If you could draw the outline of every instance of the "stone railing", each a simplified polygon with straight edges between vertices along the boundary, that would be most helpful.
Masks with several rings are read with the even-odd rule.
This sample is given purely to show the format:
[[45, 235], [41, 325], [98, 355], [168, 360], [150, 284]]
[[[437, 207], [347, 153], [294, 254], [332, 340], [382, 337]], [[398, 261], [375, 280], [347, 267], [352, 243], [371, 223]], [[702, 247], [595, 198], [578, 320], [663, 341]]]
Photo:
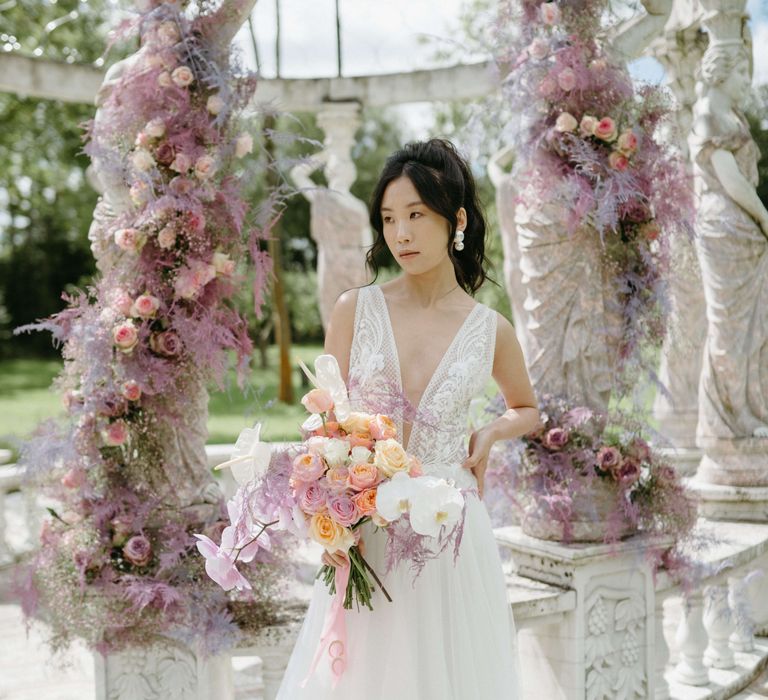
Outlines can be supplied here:
[[690, 555], [697, 561], [694, 581], [685, 592], [664, 570], [654, 575], [646, 554], [648, 541], [643, 537], [634, 537], [615, 545], [566, 545], [530, 538], [517, 527], [497, 529], [499, 545], [510, 552], [513, 569], [526, 577], [567, 588], [576, 596], [577, 604], [556, 623], [521, 630], [519, 637], [523, 672], [523, 697], [542, 697], [566, 700], [598, 700], [602, 698], [732, 698], [756, 680], [768, 660], [768, 640], [756, 639], [754, 633], [763, 631], [768, 621], [768, 600], [760, 589], [766, 586], [761, 574], [767, 563], [768, 524], [700, 521], [696, 535], [702, 546]]

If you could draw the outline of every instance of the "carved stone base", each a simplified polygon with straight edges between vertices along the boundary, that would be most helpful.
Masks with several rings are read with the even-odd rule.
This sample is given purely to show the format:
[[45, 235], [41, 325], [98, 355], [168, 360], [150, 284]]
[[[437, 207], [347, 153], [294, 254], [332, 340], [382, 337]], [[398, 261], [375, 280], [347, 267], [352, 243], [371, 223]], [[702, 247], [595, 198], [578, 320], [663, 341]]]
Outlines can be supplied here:
[[704, 452], [697, 474], [697, 480], [704, 483], [734, 486], [763, 487], [768, 486], [768, 439], [762, 438], [720, 439], [707, 439], [699, 438], [697, 442]]
[[654, 645], [655, 617], [653, 579], [645, 552], [648, 542], [646, 537], [634, 537], [613, 545], [578, 544], [566, 545], [526, 536], [517, 526], [495, 530], [499, 546], [509, 549], [514, 569], [520, 575], [574, 590], [576, 594], [577, 608], [567, 612], [559, 623], [520, 630], [518, 640], [523, 671], [523, 697], [556, 698], [563, 700], [594, 700], [607, 697], [631, 698], [635, 697], [654, 698], [656, 685]]
[[694, 446], [695, 447], [666, 447], [658, 448], [658, 450], [672, 465], [680, 476], [685, 477], [691, 477], [695, 475], [703, 455], [701, 449]]
[[695, 478], [687, 480], [687, 484], [699, 498], [699, 512], [703, 517], [713, 520], [763, 522], [768, 522], [768, 487], [755, 487], [722, 485], [703, 482], [698, 474]]

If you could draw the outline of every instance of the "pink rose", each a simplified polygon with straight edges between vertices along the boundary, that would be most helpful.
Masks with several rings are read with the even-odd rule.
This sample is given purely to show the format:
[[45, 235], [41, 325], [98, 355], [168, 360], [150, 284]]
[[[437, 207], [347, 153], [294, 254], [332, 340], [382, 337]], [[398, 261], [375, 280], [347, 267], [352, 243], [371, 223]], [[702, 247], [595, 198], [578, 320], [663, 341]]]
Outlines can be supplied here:
[[617, 448], [610, 446], [602, 446], [598, 452], [596, 458], [598, 467], [603, 471], [616, 475], [621, 466], [623, 460], [621, 454]]
[[110, 296], [111, 300], [110, 305], [112, 309], [125, 316], [130, 315], [130, 311], [133, 304], [133, 300], [132, 296], [122, 289], [114, 289]]
[[575, 130], [578, 124], [578, 123], [574, 116], [567, 112], [563, 112], [558, 117], [555, 124], [555, 129], [559, 132], [571, 132]]
[[179, 87], [186, 87], [194, 82], [194, 76], [191, 70], [186, 66], [178, 66], [171, 75], [172, 82]]
[[185, 213], [184, 224], [186, 228], [193, 232], [200, 233], [205, 229], [206, 219], [202, 213], [191, 211]]
[[317, 455], [306, 453], [297, 456], [293, 461], [292, 478], [300, 482], [313, 482], [320, 478], [325, 472], [326, 466], [322, 459]]
[[576, 76], [574, 72], [571, 68], [566, 68], [560, 72], [557, 78], [558, 85], [561, 89], [567, 92], [572, 91], [576, 84]]
[[302, 483], [297, 492], [296, 497], [302, 510], [306, 513], [314, 514], [322, 512], [326, 510], [327, 502], [327, 493], [316, 481], [309, 483]]
[[341, 467], [336, 467], [328, 470], [325, 475], [325, 484], [330, 491], [337, 492], [346, 491], [349, 474], [347, 468]]
[[539, 94], [544, 97], [548, 97], [552, 95], [557, 88], [557, 84], [555, 80], [550, 76], [546, 76], [539, 84], [538, 89]]
[[164, 120], [159, 117], [150, 120], [145, 126], [144, 131], [150, 138], [160, 138], [165, 135], [166, 128]]
[[195, 163], [194, 168], [195, 175], [203, 181], [212, 177], [216, 171], [216, 167], [214, 159], [211, 156], [205, 155], [198, 158]]
[[190, 157], [184, 153], [176, 153], [175, 157], [173, 161], [170, 165], [170, 169], [183, 174], [187, 172], [191, 167], [192, 163]]
[[617, 151], [612, 151], [609, 155], [609, 159], [608, 159], [610, 167], [611, 167], [619, 171], [625, 171], [629, 166], [629, 161], [626, 156], [621, 153]]
[[172, 194], [183, 196], [189, 194], [195, 187], [195, 183], [188, 178], [180, 176], [176, 176], [169, 182], [169, 188]]
[[128, 437], [128, 425], [122, 420], [117, 420], [107, 425], [103, 432], [103, 438], [106, 445], [111, 446], [119, 446], [125, 443]]
[[131, 162], [136, 169], [142, 172], [148, 171], [155, 166], [155, 161], [150, 153], [146, 150], [142, 148], [138, 148], [133, 154], [131, 158]]
[[146, 292], [135, 299], [130, 310], [130, 315], [134, 317], [149, 318], [154, 318], [160, 306], [160, 299]]
[[360, 515], [354, 501], [349, 497], [343, 494], [331, 496], [328, 501], [328, 512], [332, 519], [343, 526], [352, 526], [360, 517]]
[[155, 157], [158, 163], [167, 166], [174, 162], [175, 156], [175, 149], [169, 142], [165, 141], [156, 148], [155, 153]]
[[123, 547], [123, 555], [128, 562], [137, 567], [144, 567], [148, 565], [152, 558], [152, 548], [148, 539], [142, 535], [135, 535], [129, 539]]
[[374, 415], [369, 424], [369, 429], [371, 436], [374, 440], [383, 440], [395, 438], [397, 434], [397, 429], [395, 423], [388, 416], [381, 414]]
[[551, 429], [544, 435], [543, 442], [545, 446], [552, 450], [559, 450], [563, 448], [568, 441], [569, 435], [567, 430], [557, 427]]
[[638, 481], [640, 477], [640, 468], [637, 462], [631, 459], [625, 459], [623, 462], [617, 473], [617, 479], [626, 486], [630, 486]]
[[224, 101], [218, 93], [213, 95], [209, 96], [206, 102], [206, 107], [207, 111], [213, 115], [218, 115], [224, 107]]
[[413, 478], [418, 477], [423, 475], [422, 463], [417, 457], [413, 456], [409, 456], [409, 465], [408, 472], [409, 476]]
[[549, 46], [547, 42], [540, 38], [535, 38], [528, 47], [528, 53], [534, 60], [542, 60], [549, 54]]
[[587, 114], [582, 117], [579, 127], [581, 135], [585, 137], [594, 135], [595, 129], [597, 125], [599, 120], [595, 117]]
[[149, 346], [152, 351], [157, 354], [164, 357], [175, 357], [181, 352], [181, 342], [176, 332], [167, 329], [167, 331], [152, 333], [149, 340]]
[[112, 331], [113, 341], [116, 347], [123, 353], [130, 353], [136, 345], [138, 341], [138, 331], [131, 320], [129, 320], [114, 327]]
[[162, 249], [166, 250], [170, 248], [175, 244], [176, 238], [176, 233], [174, 227], [171, 225], [166, 225], [159, 233], [157, 238], [158, 246]]
[[609, 117], [602, 117], [596, 125], [594, 131], [594, 135], [604, 141], [610, 142], [616, 139], [617, 133], [616, 123]]
[[231, 260], [228, 254], [220, 252], [215, 252], [213, 258], [212, 263], [216, 271], [217, 275], [230, 276], [234, 273], [235, 267], [235, 262]]
[[163, 71], [158, 74], [157, 81], [159, 86], [163, 88], [167, 88], [171, 86], [173, 82], [171, 74], [167, 71]]
[[130, 252], [137, 252], [141, 250], [146, 240], [146, 236], [140, 231], [134, 228], [121, 228], [116, 231], [114, 235], [115, 242], [120, 249]]
[[184, 299], [191, 299], [198, 295], [202, 288], [216, 276], [216, 271], [213, 266], [200, 260], [192, 260], [184, 267], [179, 270], [177, 277], [174, 283], [174, 290], [177, 296]]
[[72, 489], [80, 488], [85, 482], [85, 471], [78, 468], [71, 468], [61, 477], [61, 483], [65, 488]]
[[252, 152], [253, 146], [253, 139], [249, 133], [243, 133], [235, 140], [235, 154], [237, 158], [242, 158], [246, 155]]
[[333, 399], [328, 392], [322, 389], [314, 388], [301, 398], [301, 402], [308, 412], [316, 414], [325, 413], [331, 410], [334, 405]]
[[558, 23], [560, 19], [560, 12], [556, 2], [548, 2], [542, 4], [540, 8], [540, 13], [541, 19], [545, 24], [552, 25]]
[[139, 132], [136, 137], [134, 142], [137, 147], [145, 149], [149, 149], [151, 145], [151, 138], [147, 133], [143, 132]]
[[349, 467], [348, 472], [348, 485], [353, 489], [357, 491], [368, 489], [376, 485], [380, 479], [378, 469], [374, 464], [366, 463], [356, 463]]
[[620, 134], [617, 141], [617, 147], [619, 151], [628, 156], [637, 150], [638, 140], [633, 131], [629, 130], [626, 130]]
[[129, 401], [138, 401], [143, 393], [140, 386], [135, 380], [126, 380], [121, 386], [121, 393], [124, 398]]

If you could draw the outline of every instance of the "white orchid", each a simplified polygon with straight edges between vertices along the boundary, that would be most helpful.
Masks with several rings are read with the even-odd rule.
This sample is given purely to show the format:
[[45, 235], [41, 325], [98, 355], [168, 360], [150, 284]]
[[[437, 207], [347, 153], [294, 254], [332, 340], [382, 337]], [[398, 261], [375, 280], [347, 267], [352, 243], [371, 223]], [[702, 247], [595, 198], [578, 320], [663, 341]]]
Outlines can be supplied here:
[[271, 445], [260, 441], [261, 423], [256, 423], [253, 428], [245, 428], [238, 436], [231, 458], [215, 467], [215, 469], [231, 468], [233, 477], [239, 485], [245, 485], [252, 481], [255, 477], [265, 472], [269, 465], [271, 457]]
[[423, 476], [411, 479], [414, 483], [411, 497], [410, 516], [411, 527], [418, 534], [437, 537], [443, 525], [450, 529], [461, 517], [465, 500], [459, 490], [442, 479], [430, 476]]
[[[315, 373], [313, 374], [302, 361], [299, 361], [301, 368], [315, 387], [327, 391], [333, 400], [336, 420], [340, 422], [345, 421], [351, 411], [346, 384], [343, 381], [338, 363], [335, 357], [329, 354], [322, 354], [317, 357], [314, 363]], [[301, 426], [306, 429], [306, 424], [313, 418], [314, 414]]]
[[376, 496], [376, 507], [377, 513], [390, 522], [397, 520], [401, 515], [410, 511], [411, 507], [411, 500], [414, 493], [414, 480], [405, 472], [397, 472], [391, 479], [379, 485]]

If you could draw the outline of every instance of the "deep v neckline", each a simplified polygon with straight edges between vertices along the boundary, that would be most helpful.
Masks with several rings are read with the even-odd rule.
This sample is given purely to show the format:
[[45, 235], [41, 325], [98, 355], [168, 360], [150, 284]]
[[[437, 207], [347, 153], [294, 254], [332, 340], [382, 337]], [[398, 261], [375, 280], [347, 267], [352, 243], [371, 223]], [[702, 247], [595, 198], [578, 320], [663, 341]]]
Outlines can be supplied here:
[[[469, 322], [481, 304], [477, 302], [464, 319], [445, 350], [430, 377], [428, 382], [415, 405], [415, 415], [416, 419], [421, 414], [423, 401], [430, 391], [434, 382], [446, 360], [459, 340]], [[399, 351], [397, 345], [391, 317], [385, 295], [378, 285], [373, 285], [380, 295], [384, 307], [386, 323], [393, 353], [399, 390], [410, 406], [413, 406], [404, 389]], [[411, 441], [417, 422], [413, 421], [407, 444], [403, 445], [406, 450]]]

